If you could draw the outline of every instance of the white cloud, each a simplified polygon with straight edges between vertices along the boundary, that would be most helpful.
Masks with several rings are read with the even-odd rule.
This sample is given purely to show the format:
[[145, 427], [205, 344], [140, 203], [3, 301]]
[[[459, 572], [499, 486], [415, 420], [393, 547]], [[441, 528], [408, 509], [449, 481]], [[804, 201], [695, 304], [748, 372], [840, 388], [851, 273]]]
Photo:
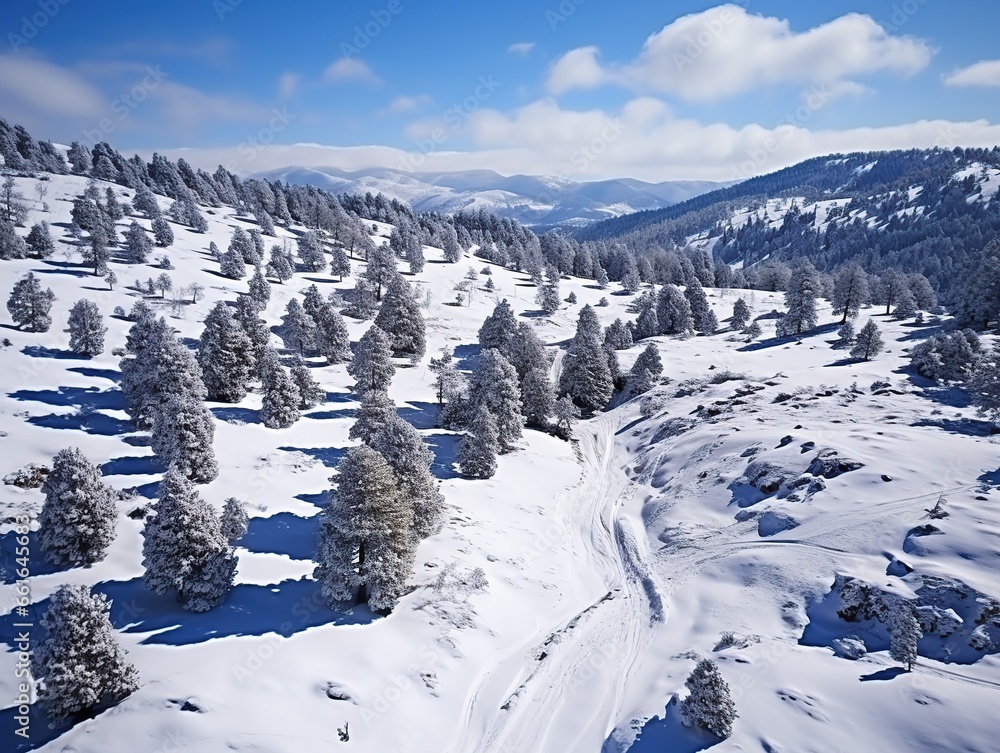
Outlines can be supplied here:
[[416, 111], [426, 106], [431, 102], [431, 98], [425, 94], [421, 94], [413, 96], [403, 95], [395, 97], [386, 108], [379, 111], [379, 115], [397, 115]]
[[[438, 171], [492, 169], [506, 175], [517, 173], [557, 175], [584, 180], [627, 176], [653, 181], [677, 179], [730, 180], [770, 172], [814, 156], [843, 152], [941, 146], [990, 146], [1000, 142], [1000, 126], [983, 120], [971, 122], [923, 121], [883, 127], [836, 130], [809, 130], [811, 117], [828, 93], [813, 93], [809, 103], [772, 126], [752, 124], [737, 128], [724, 123], [706, 123], [676, 116], [668, 105], [655, 97], [635, 97], [617, 111], [563, 109], [552, 99], [539, 100], [509, 113], [486, 109], [474, 112], [460, 128], [447, 131], [431, 148], [414, 145], [408, 150], [380, 146], [339, 148], [317, 145], [270, 146], [259, 149], [251, 169], [260, 171], [293, 165], [353, 169], [376, 166], [405, 169]], [[210, 169], [235, 157], [236, 149], [177, 152], [193, 163]]]
[[575, 88], [592, 88], [607, 84], [673, 94], [690, 101], [715, 101], [775, 84], [804, 85], [814, 83], [837, 84], [853, 83], [853, 77], [882, 72], [911, 76], [927, 66], [934, 51], [924, 41], [908, 36], [893, 36], [869, 16], [850, 13], [801, 33], [792, 30], [787, 20], [750, 14], [737, 5], [722, 5], [702, 12], [683, 16], [649, 37], [637, 57], [627, 64], [601, 65], [596, 47], [585, 47], [570, 51], [556, 62], [548, 75], [548, 91], [558, 95]]
[[323, 75], [324, 81], [329, 83], [350, 82], [360, 82], [374, 85], [380, 83], [379, 79], [365, 62], [357, 58], [349, 57], [341, 57], [329, 65], [325, 70]]
[[523, 56], [528, 54], [535, 48], [536, 44], [533, 42], [521, 42], [512, 44], [507, 48], [507, 52], [513, 54]]
[[13, 100], [34, 111], [57, 116], [96, 118], [105, 114], [108, 104], [97, 89], [77, 73], [24, 54], [0, 56], [0, 100], [5, 101], [5, 108], [10, 107]]
[[955, 71], [945, 76], [944, 81], [945, 85], [953, 87], [995, 87], [1000, 86], [1000, 60], [982, 60], [972, 65]]
[[298, 90], [301, 80], [298, 74], [290, 72], [286, 72], [279, 78], [278, 87], [279, 96], [284, 99], [294, 96]]

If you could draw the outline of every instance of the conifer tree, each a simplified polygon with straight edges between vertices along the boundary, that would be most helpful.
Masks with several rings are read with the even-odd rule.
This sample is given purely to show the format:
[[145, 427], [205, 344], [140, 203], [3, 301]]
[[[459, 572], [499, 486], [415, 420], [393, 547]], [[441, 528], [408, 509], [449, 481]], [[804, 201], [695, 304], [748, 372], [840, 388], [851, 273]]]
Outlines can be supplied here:
[[168, 222], [163, 217], [158, 217], [152, 221], [152, 230], [156, 246], [165, 247], [172, 245], [174, 238], [173, 232]]
[[14, 286], [6, 305], [14, 323], [22, 330], [28, 332], [47, 332], [52, 322], [50, 314], [51, 306], [56, 297], [50, 289], [43, 289], [39, 280], [33, 272], [28, 272], [26, 276], [22, 277]]
[[486, 406], [480, 406], [459, 446], [458, 461], [463, 475], [471, 478], [482, 479], [490, 478], [495, 474], [497, 466], [497, 454], [500, 450], [496, 421]]
[[627, 328], [620, 318], [616, 318], [605, 330], [604, 337], [604, 345], [614, 350], [626, 350], [632, 347], [634, 343], [631, 331]]
[[917, 311], [917, 306], [913, 295], [907, 286], [901, 289], [896, 297], [896, 306], [893, 312], [893, 317], [900, 320], [910, 318], [916, 315]]
[[658, 381], [662, 374], [663, 368], [658, 349], [651, 342], [638, 357], [629, 373], [627, 381], [627, 389], [631, 395], [638, 395], [651, 389]]
[[781, 322], [783, 335], [798, 335], [805, 331], [815, 328], [818, 320], [817, 309], [817, 300], [822, 291], [822, 283], [819, 274], [810, 262], [805, 261], [793, 270], [785, 296], [787, 312]]
[[579, 316], [576, 334], [570, 344], [564, 357], [558, 388], [561, 394], [568, 394], [578, 406], [586, 410], [596, 410], [605, 406], [613, 393], [613, 385], [606, 354], [602, 345], [602, 337], [600, 325], [595, 312], [589, 304], [582, 308]]
[[905, 665], [908, 672], [912, 670], [912, 666], [918, 660], [918, 643], [923, 634], [919, 623], [909, 603], [901, 599], [890, 611], [888, 629], [890, 637], [890, 657]]
[[400, 491], [391, 467], [375, 450], [363, 445], [350, 448], [337, 467], [338, 474], [330, 479], [337, 487], [331, 494], [331, 501], [322, 514], [314, 575], [328, 604], [332, 607], [345, 602], [367, 602], [371, 609], [382, 612], [391, 610], [403, 593], [414, 560], [413, 511]]
[[231, 403], [238, 403], [247, 395], [249, 384], [254, 372], [256, 359], [253, 344], [241, 325], [233, 317], [229, 307], [224, 301], [218, 301], [205, 320], [205, 326], [200, 339], [197, 357], [209, 400]]
[[288, 348], [303, 356], [308, 351], [314, 350], [317, 327], [316, 322], [305, 311], [298, 299], [293, 298], [288, 301], [280, 329], [281, 336]]
[[751, 313], [749, 308], [743, 298], [738, 298], [734, 305], [733, 312], [730, 320], [732, 329], [738, 331], [745, 328], [750, 319]]
[[514, 444], [522, 435], [524, 417], [521, 411], [521, 394], [516, 371], [509, 361], [496, 349], [486, 349], [481, 354], [470, 387], [469, 405], [470, 415], [475, 416], [484, 405], [496, 419], [499, 440], [502, 451], [513, 450]]
[[858, 333], [856, 338], [854, 347], [850, 351], [851, 356], [856, 359], [867, 361], [880, 353], [884, 346], [879, 330], [874, 321], [869, 320]]
[[297, 241], [297, 248], [299, 257], [305, 270], [309, 272], [321, 272], [325, 270], [326, 266], [325, 254], [318, 235], [315, 231], [310, 231], [299, 237]]
[[426, 340], [425, 325], [419, 306], [409, 285], [402, 276], [396, 275], [389, 281], [380, 310], [374, 321], [374, 325], [380, 328], [389, 337], [390, 345], [394, 355], [417, 359], [423, 356], [426, 350]]
[[232, 542], [239, 540], [247, 533], [249, 521], [246, 504], [240, 498], [230, 497], [225, 501], [220, 522], [220, 532], [227, 541]]
[[525, 375], [520, 384], [521, 394], [521, 409], [528, 426], [543, 427], [547, 426], [549, 416], [552, 412], [555, 401], [554, 390], [546, 364], [529, 370]]
[[640, 311], [631, 334], [634, 339], [638, 340], [656, 336], [661, 331], [657, 313], [657, 299], [651, 291], [646, 291], [635, 302]]
[[71, 351], [89, 357], [95, 356], [104, 352], [104, 340], [108, 329], [104, 325], [102, 316], [96, 304], [86, 299], [80, 299], [70, 310], [68, 324], [70, 335], [69, 347]]
[[213, 449], [214, 423], [212, 415], [202, 402], [182, 394], [171, 394], [158, 408], [154, 414], [151, 435], [151, 446], [161, 463], [172, 472], [182, 475], [195, 483], [209, 483], [217, 477], [219, 470]]
[[42, 486], [45, 499], [39, 518], [39, 544], [47, 560], [57, 565], [88, 566], [102, 560], [114, 539], [117, 513], [114, 492], [102, 481], [100, 472], [76, 447], [60, 451], [54, 458], [52, 469]]
[[270, 339], [270, 332], [265, 323], [260, 317], [256, 305], [249, 296], [240, 296], [237, 300], [235, 309], [232, 316], [239, 324], [250, 340], [255, 360], [259, 363], [262, 353], [269, 347]]
[[338, 281], [343, 281], [344, 276], [350, 274], [351, 268], [350, 261], [344, 248], [340, 245], [336, 245], [332, 250], [330, 268], [330, 274], [338, 276]]
[[309, 368], [301, 359], [297, 359], [290, 369], [290, 375], [299, 392], [299, 410], [305, 410], [310, 409], [324, 402], [326, 397], [326, 392], [313, 377]]
[[270, 358], [265, 358], [262, 366], [261, 373], [263, 395], [261, 413], [262, 423], [269, 428], [279, 429], [291, 427], [300, 417], [300, 407], [302, 399], [295, 381], [283, 365], [277, 359], [275, 354]]
[[572, 435], [572, 428], [575, 423], [581, 416], [580, 410], [569, 396], [565, 396], [555, 401], [553, 408], [553, 413], [555, 420], [555, 425], [557, 433], [565, 439], [569, 439]]
[[496, 305], [492, 313], [485, 319], [478, 333], [481, 349], [495, 348], [509, 358], [511, 353], [511, 345], [517, 336], [518, 326], [513, 310], [507, 300], [504, 299]]
[[29, 252], [29, 245], [17, 232], [13, 223], [0, 219], [0, 259], [8, 260], [11, 259], [22, 259], [27, 257]]
[[858, 314], [862, 305], [868, 302], [870, 298], [869, 279], [867, 274], [859, 265], [851, 263], [844, 266], [837, 272], [835, 280], [832, 301], [833, 314], [842, 314], [841, 324], [846, 322], [850, 318], [855, 318]]
[[396, 369], [391, 360], [392, 355], [389, 338], [377, 325], [373, 325], [361, 338], [351, 363], [347, 366], [347, 371], [356, 381], [356, 391], [362, 394], [375, 390], [387, 390]]
[[715, 663], [709, 659], [702, 659], [684, 683], [690, 692], [688, 696], [681, 704], [681, 720], [687, 726], [697, 726], [708, 730], [723, 739], [731, 736], [733, 723], [737, 717], [735, 705], [732, 700], [728, 685], [722, 677]]
[[247, 276], [246, 264], [240, 251], [231, 245], [228, 251], [222, 254], [220, 262], [220, 274], [225, 277], [236, 280], [241, 279]]
[[685, 288], [684, 295], [690, 307], [690, 313], [694, 329], [705, 334], [711, 334], [716, 327], [711, 326], [714, 318], [705, 293], [696, 276]]
[[237, 257], [245, 264], [257, 265], [261, 260], [258, 256], [254, 242], [250, 235], [242, 228], [236, 227], [232, 235], [230, 243], [228, 247], [228, 253]]
[[367, 265], [364, 275], [365, 280], [369, 283], [374, 291], [376, 302], [381, 300], [383, 290], [390, 280], [398, 275], [395, 258], [388, 243], [376, 244], [368, 254]]
[[259, 311], [265, 311], [271, 295], [271, 287], [263, 275], [260, 267], [258, 266], [248, 283], [249, 287], [249, 296]]
[[195, 612], [208, 611], [221, 603], [232, 588], [236, 572], [237, 557], [222, 532], [220, 516], [202, 499], [189, 480], [179, 473], [167, 473], [160, 485], [159, 498], [154, 507], [154, 515], [147, 518], [142, 534], [144, 539], [142, 548], [144, 572], [143, 581], [146, 588], [160, 595], [175, 591], [183, 608]]
[[125, 233], [124, 249], [126, 258], [130, 263], [143, 264], [147, 262], [152, 249], [152, 245], [146, 232], [140, 224], [133, 219]]
[[33, 257], [41, 259], [49, 258], [53, 254], [55, 247], [49, 228], [48, 223], [43, 221], [32, 226], [26, 239], [26, 245], [28, 250]]
[[687, 334], [696, 328], [692, 313], [692, 309], [687, 297], [675, 285], [667, 284], [659, 292], [657, 306], [657, 316], [662, 334]]
[[36, 682], [37, 700], [44, 704], [51, 724], [59, 724], [104, 703], [117, 701], [128, 696], [139, 687], [139, 678], [134, 666], [127, 661], [126, 654], [115, 638], [109, 616], [111, 603], [104, 594], [93, 594], [85, 585], [62, 585], [53, 593], [47, 610], [40, 620], [45, 635], [37, 645], [31, 657], [31, 673]]
[[282, 284], [293, 277], [295, 269], [294, 263], [290, 256], [279, 246], [275, 245], [272, 247], [269, 260], [265, 270], [266, 274], [277, 279]]
[[445, 260], [450, 263], [456, 263], [460, 261], [463, 253], [454, 227], [450, 225], [445, 225], [442, 231], [442, 248]]
[[552, 359], [531, 324], [527, 322], [522, 322], [517, 325], [515, 336], [508, 346], [507, 351], [500, 350], [510, 361], [517, 371], [519, 379], [523, 380], [526, 374], [533, 369], [538, 368], [548, 369], [551, 365]]
[[373, 438], [379, 429], [396, 415], [396, 406], [385, 390], [370, 390], [363, 394], [360, 405], [355, 414], [355, 420], [349, 431], [349, 439], [354, 440], [359, 440], [371, 446]]

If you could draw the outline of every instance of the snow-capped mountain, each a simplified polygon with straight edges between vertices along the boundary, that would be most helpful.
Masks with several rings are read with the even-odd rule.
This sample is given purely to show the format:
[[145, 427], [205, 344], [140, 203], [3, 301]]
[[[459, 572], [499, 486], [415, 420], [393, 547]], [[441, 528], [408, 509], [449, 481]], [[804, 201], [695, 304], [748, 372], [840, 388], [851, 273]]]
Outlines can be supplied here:
[[528, 226], [579, 226], [639, 211], [663, 208], [727, 185], [708, 181], [672, 181], [653, 183], [632, 179], [619, 179], [588, 182], [577, 182], [561, 178], [523, 175], [504, 176], [489, 170], [480, 170], [444, 173], [412, 173], [385, 168], [375, 168], [351, 171], [331, 167], [311, 168], [291, 166], [257, 175], [301, 185], [313, 185], [338, 193], [378, 193], [407, 203], [416, 211], [450, 213], [483, 209], [497, 215], [514, 219]]

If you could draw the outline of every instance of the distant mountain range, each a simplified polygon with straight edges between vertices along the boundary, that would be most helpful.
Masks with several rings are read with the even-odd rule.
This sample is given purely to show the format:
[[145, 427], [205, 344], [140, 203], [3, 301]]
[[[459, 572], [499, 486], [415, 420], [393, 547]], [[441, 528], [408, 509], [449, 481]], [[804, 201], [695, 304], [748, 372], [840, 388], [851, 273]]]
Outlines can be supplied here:
[[482, 209], [533, 227], [581, 226], [639, 211], [664, 208], [730, 184], [705, 181], [672, 181], [652, 183], [627, 178], [587, 182], [578, 182], [560, 178], [520, 175], [506, 177], [489, 170], [442, 173], [411, 173], [385, 168], [374, 168], [351, 171], [334, 168], [310, 168], [293, 166], [260, 173], [256, 176], [301, 185], [312, 185], [339, 193], [378, 193], [405, 202], [418, 212], [433, 211], [450, 214], [456, 212]]

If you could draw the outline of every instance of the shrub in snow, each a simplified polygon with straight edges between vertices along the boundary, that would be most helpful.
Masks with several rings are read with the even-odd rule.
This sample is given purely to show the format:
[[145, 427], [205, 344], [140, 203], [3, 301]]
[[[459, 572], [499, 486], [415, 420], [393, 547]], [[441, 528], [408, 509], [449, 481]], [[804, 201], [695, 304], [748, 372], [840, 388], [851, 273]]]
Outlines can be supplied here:
[[160, 484], [160, 497], [154, 508], [155, 514], [147, 520], [143, 530], [143, 564], [145, 568], [143, 579], [145, 587], [161, 595], [175, 590], [183, 607], [194, 612], [208, 611], [222, 602], [232, 587], [236, 572], [237, 558], [222, 531], [220, 518], [208, 503], [203, 500], [188, 480], [178, 473], [168, 473]]
[[367, 603], [375, 611], [390, 611], [403, 592], [414, 560], [414, 538], [412, 532], [413, 511], [406, 498], [400, 493], [396, 478], [386, 460], [374, 450], [364, 445], [350, 448], [337, 467], [338, 473], [330, 479], [337, 484], [329, 505], [322, 512], [314, 575], [324, 597], [331, 606], [355, 600]]
[[71, 351], [89, 357], [101, 354], [104, 350], [104, 339], [107, 329], [103, 323], [103, 319], [96, 304], [86, 299], [81, 299], [70, 310], [68, 324], [70, 335], [69, 347]]
[[471, 478], [486, 479], [495, 475], [497, 465], [496, 456], [500, 449], [496, 421], [486, 406], [481, 406], [469, 426], [468, 432], [461, 441], [458, 454], [458, 461], [463, 474]]
[[715, 663], [709, 659], [702, 659], [685, 682], [690, 694], [680, 705], [681, 721], [687, 726], [697, 726], [708, 730], [723, 739], [731, 736], [733, 723], [737, 717], [736, 709], [728, 685], [722, 677]]
[[232, 542], [241, 538], [247, 533], [249, 520], [246, 505], [242, 500], [231, 496], [225, 501], [220, 522], [220, 530], [223, 536], [227, 541]]
[[40, 621], [46, 635], [36, 646], [31, 659], [31, 669], [40, 702], [44, 703], [50, 720], [57, 724], [89, 710], [103, 702], [120, 700], [138, 689], [138, 675], [134, 667], [127, 661], [125, 652], [116, 641], [109, 618], [110, 602], [104, 594], [92, 594], [87, 586], [62, 585], [52, 595], [48, 609]]
[[115, 493], [102, 482], [100, 471], [76, 447], [60, 451], [54, 458], [52, 469], [41, 486], [45, 499], [39, 518], [39, 544], [47, 560], [58, 565], [90, 565], [103, 559], [109, 546], [114, 541], [116, 518]]

